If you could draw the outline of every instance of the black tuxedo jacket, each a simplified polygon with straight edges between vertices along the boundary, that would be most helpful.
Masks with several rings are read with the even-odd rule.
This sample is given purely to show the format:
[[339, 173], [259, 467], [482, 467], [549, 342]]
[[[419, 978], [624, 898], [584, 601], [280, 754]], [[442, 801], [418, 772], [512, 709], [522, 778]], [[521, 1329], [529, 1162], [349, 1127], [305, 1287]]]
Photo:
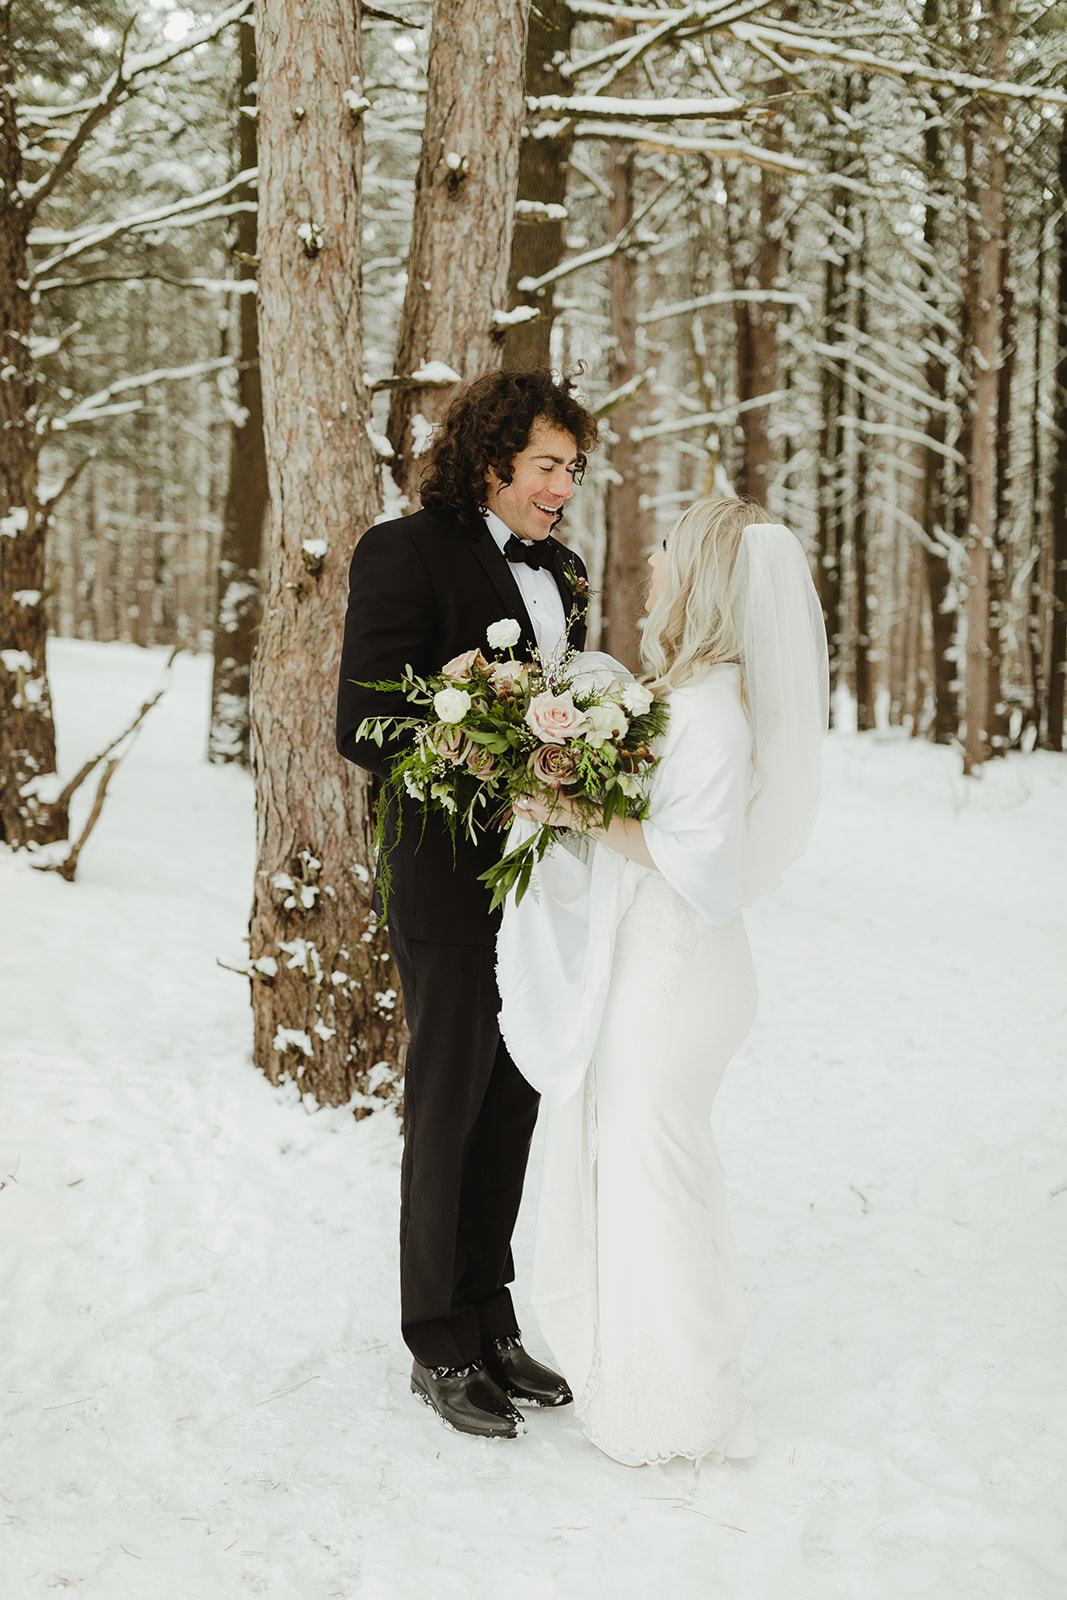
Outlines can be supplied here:
[[[408, 663], [421, 676], [433, 674], [457, 654], [478, 647], [490, 660], [504, 653], [489, 649], [485, 630], [496, 621], [513, 617], [523, 630], [513, 653], [522, 658], [536, 647], [535, 633], [510, 567], [483, 522], [470, 531], [445, 514], [426, 510], [375, 526], [366, 532], [353, 553], [338, 695], [337, 746], [343, 757], [385, 779], [391, 753], [369, 740], [357, 741], [356, 730], [366, 716], [409, 713], [403, 698], [358, 687], [360, 683], [399, 679]], [[490, 892], [477, 878], [502, 855], [504, 832], [488, 833], [475, 844], [458, 834], [455, 849], [443, 818], [436, 809], [405, 799], [399, 840], [386, 833], [392, 871], [388, 918], [408, 939], [487, 946], [494, 941], [500, 915], [489, 913]], [[576, 607], [566, 569], [583, 578], [586, 569], [578, 556], [550, 536], [551, 566], [568, 617]], [[568, 639], [577, 650], [585, 644], [584, 606], [578, 606]]]

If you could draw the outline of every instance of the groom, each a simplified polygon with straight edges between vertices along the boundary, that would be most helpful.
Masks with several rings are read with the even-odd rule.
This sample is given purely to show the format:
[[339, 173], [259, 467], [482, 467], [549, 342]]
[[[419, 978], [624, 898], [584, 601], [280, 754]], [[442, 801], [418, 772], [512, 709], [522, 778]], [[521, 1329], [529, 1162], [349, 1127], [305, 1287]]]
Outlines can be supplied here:
[[[510, 1246], [539, 1099], [518, 1072], [499, 1036], [494, 944], [500, 915], [489, 913], [490, 892], [478, 877], [502, 855], [503, 833], [452, 840], [440, 814], [406, 799], [400, 837], [387, 839], [392, 871], [388, 910], [390, 945], [400, 974], [410, 1035], [405, 1081], [405, 1140], [401, 1180], [401, 1307], [403, 1336], [413, 1355], [412, 1390], [455, 1429], [487, 1437], [514, 1437], [523, 1423], [514, 1401], [553, 1406], [572, 1400], [565, 1381], [525, 1353], [507, 1284], [514, 1278]], [[435, 437], [422, 487], [422, 511], [368, 529], [353, 554], [339, 688], [337, 742], [341, 755], [384, 779], [392, 752], [355, 735], [364, 717], [409, 712], [403, 698], [358, 686], [401, 677], [407, 664], [419, 675], [435, 674], [452, 658], [479, 646], [491, 659], [485, 631], [494, 622], [511, 617], [521, 626], [516, 656], [584, 644], [584, 565], [552, 535], [596, 441], [596, 421], [575, 397], [570, 380], [538, 370], [488, 373], [459, 391]]]

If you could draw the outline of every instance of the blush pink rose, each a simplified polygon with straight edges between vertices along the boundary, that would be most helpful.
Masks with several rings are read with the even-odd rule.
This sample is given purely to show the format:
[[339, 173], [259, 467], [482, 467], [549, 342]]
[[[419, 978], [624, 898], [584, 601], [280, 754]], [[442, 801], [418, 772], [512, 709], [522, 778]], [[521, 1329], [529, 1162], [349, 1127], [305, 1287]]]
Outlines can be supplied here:
[[434, 730], [433, 744], [438, 756], [453, 765], [461, 765], [468, 760], [472, 747], [469, 739], [454, 725], [442, 723]]
[[453, 679], [460, 679], [468, 677], [475, 666], [488, 671], [488, 663], [478, 648], [473, 648], [454, 658], [444, 665], [441, 670], [443, 675]]
[[545, 744], [530, 759], [528, 764], [531, 771], [540, 782], [551, 788], [556, 789], [570, 785], [575, 781], [575, 758], [571, 753], [551, 744]]
[[495, 755], [484, 747], [472, 742], [466, 758], [467, 768], [478, 778], [485, 781], [495, 769], [496, 761]]
[[585, 714], [576, 707], [569, 692], [559, 695], [546, 691], [532, 699], [526, 713], [526, 722], [542, 743], [559, 745], [580, 732], [585, 724]]

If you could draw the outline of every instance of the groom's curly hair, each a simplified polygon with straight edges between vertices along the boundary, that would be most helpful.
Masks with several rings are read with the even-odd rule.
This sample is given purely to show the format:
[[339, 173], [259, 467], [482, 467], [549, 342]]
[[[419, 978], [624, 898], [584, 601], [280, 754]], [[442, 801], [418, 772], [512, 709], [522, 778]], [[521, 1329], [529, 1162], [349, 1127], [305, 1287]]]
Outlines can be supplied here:
[[514, 460], [527, 446], [535, 423], [541, 420], [571, 435], [576, 445], [575, 481], [582, 481], [588, 454], [597, 443], [597, 420], [578, 398], [572, 374], [555, 375], [548, 367], [490, 372], [470, 382], [455, 396], [432, 442], [427, 468], [420, 485], [423, 507], [452, 514], [467, 528], [477, 528], [485, 501], [487, 471], [492, 468], [504, 483], [511, 483]]

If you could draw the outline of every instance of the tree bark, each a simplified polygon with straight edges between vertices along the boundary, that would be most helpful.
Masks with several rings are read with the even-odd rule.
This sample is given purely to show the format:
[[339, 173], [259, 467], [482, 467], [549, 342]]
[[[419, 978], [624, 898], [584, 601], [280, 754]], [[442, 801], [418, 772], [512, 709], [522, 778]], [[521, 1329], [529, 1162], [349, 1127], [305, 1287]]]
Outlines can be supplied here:
[[36, 390], [29, 340], [34, 312], [27, 280], [27, 235], [34, 216], [19, 190], [22, 162], [11, 81], [9, 6], [0, 7], [0, 839], [16, 850], [67, 838], [67, 808], [50, 803], [50, 790], [55, 788], [56, 745], [46, 661], [46, 641], [44, 540], [47, 512], [39, 505], [34, 415]]
[[[957, 735], [959, 717], [954, 652], [957, 619], [952, 599], [951, 573], [945, 542], [949, 512], [946, 456], [947, 420], [943, 406], [948, 392], [947, 362], [939, 351], [946, 334], [934, 328], [925, 365], [925, 384], [936, 403], [929, 411], [925, 430], [931, 442], [924, 450], [921, 512], [920, 519], [929, 542], [924, 546], [924, 568], [930, 607], [934, 712], [931, 736], [933, 743], [950, 744]], [[932, 266], [942, 247], [942, 232], [939, 208], [946, 194], [945, 149], [940, 122], [931, 115], [924, 129], [924, 151], [928, 190], [924, 211], [923, 235], [929, 264], [923, 270], [923, 292], [932, 297], [937, 293]], [[924, 23], [931, 32], [940, 19], [940, 0], [925, 0]]]
[[[854, 485], [855, 497], [851, 536], [853, 563], [855, 622], [855, 648], [854, 665], [857, 731], [871, 731], [875, 726], [875, 682], [872, 670], [871, 601], [869, 570], [869, 535], [868, 512], [870, 493], [870, 440], [861, 427], [856, 429]], [[867, 323], [865, 276], [866, 260], [865, 243], [861, 243], [857, 263], [856, 326], [862, 348]], [[861, 424], [866, 418], [866, 399], [861, 389], [857, 389], [855, 399], [857, 422]]]
[[[1031, 696], [1031, 714], [1038, 744], [1043, 739], [1047, 706], [1043, 655], [1042, 602], [1043, 598], [1042, 563], [1044, 552], [1043, 525], [1042, 387], [1044, 348], [1046, 245], [1046, 207], [1043, 203], [1038, 216], [1034, 308], [1034, 322], [1030, 417], [1030, 439], [1031, 445], [1030, 478], [1031, 569], [1027, 595], [1025, 647]], [[1061, 126], [1060, 149], [1061, 174], [1067, 162], [1067, 121]]]
[[370, 904], [371, 814], [369, 783], [334, 750], [336, 671], [346, 599], [346, 574], [353, 540], [373, 519], [379, 504], [373, 451], [367, 433], [369, 402], [363, 379], [360, 284], [362, 154], [360, 18], [358, 9], [338, 0], [302, 7], [289, 0], [257, 0], [255, 16], [260, 78], [260, 335], [271, 532], [269, 592], [253, 668], [252, 735], [259, 841], [250, 941], [256, 1063], [274, 1083], [291, 1076], [321, 1102], [346, 1103], [355, 1092], [386, 1092], [399, 1060], [401, 1044], [399, 985]]
[[[842, 583], [841, 564], [844, 539], [841, 464], [842, 429], [841, 418], [843, 399], [840, 375], [832, 363], [824, 360], [820, 375], [820, 426], [818, 468], [817, 536], [817, 580], [828, 640], [831, 698], [839, 682], [842, 639]], [[824, 264], [823, 342], [832, 343], [832, 327], [840, 312], [843, 270], [828, 254]]]
[[[1057, 296], [1057, 355], [1053, 409], [1054, 456], [1052, 486], [1052, 566], [1050, 644], [1046, 675], [1047, 689], [1047, 723], [1045, 743], [1049, 750], [1063, 751], [1064, 745], [1065, 688], [1067, 684], [1067, 214], [1061, 209], [1056, 229], [1058, 261]], [[1060, 198], [1067, 194], [1067, 118], [1065, 114], [1061, 128], [1059, 162]]]
[[[239, 359], [230, 434], [229, 470], [218, 570], [218, 596], [214, 638], [214, 662], [208, 755], [211, 762], [250, 765], [250, 686], [252, 655], [261, 612], [261, 562], [268, 493], [255, 295], [239, 294], [237, 312]], [[237, 213], [233, 239], [235, 275], [241, 281], [254, 280], [257, 231], [256, 212]], [[257, 69], [254, 32], [248, 19], [239, 24], [238, 108], [254, 103]], [[256, 119], [237, 111], [238, 171], [254, 169], [258, 161]], [[255, 200], [252, 186], [234, 191], [237, 200]]]
[[[992, 753], [992, 731], [989, 724], [992, 680], [990, 642], [993, 565], [996, 536], [996, 433], [1001, 345], [1000, 282], [1004, 227], [1005, 133], [1003, 103], [991, 100], [982, 107], [971, 145], [972, 159], [968, 188], [969, 275], [968, 296], [973, 306], [969, 354], [972, 379], [972, 431], [968, 477], [968, 587], [966, 603], [967, 636], [964, 690], [964, 770], [973, 774]], [[1011, 23], [1009, 0], [984, 0], [981, 22], [983, 69], [996, 80], [1007, 70], [1007, 47]]]
[[[1011, 582], [1010, 549], [1007, 531], [1011, 525], [1013, 498], [1012, 425], [1012, 394], [1014, 381], [1015, 303], [1010, 268], [1010, 227], [1005, 216], [1002, 245], [999, 254], [1000, 367], [997, 374], [994, 514], [990, 582], [989, 668], [987, 722], [990, 738], [990, 755], [1004, 757], [1008, 748], [1010, 735], [1003, 679], [1009, 648], [1009, 621], [1007, 608]], [[1008, 173], [1005, 165], [1005, 194], [1008, 190]]]
[[[781, 238], [779, 222], [779, 193], [775, 175], [758, 168], [742, 172], [736, 179], [744, 199], [728, 207], [728, 218], [734, 218], [730, 255], [734, 289], [772, 290], [777, 287], [781, 256]], [[737, 400], [740, 405], [776, 390], [778, 370], [778, 308], [773, 304], [738, 301], [733, 305], [737, 339]], [[742, 411], [737, 423], [732, 477], [737, 493], [766, 504], [776, 464], [769, 431], [771, 408], [765, 405]], [[750, 187], [758, 188], [758, 237], [745, 238], [747, 220], [752, 209]], [[773, 126], [764, 135], [773, 148], [776, 139]]]
[[493, 327], [492, 312], [506, 309], [520, 143], [525, 113], [523, 92], [526, 28], [530, 0], [440, 0], [435, 7], [428, 73], [426, 115], [415, 192], [415, 208], [395, 371], [401, 383], [393, 393], [387, 430], [394, 450], [393, 477], [411, 505], [416, 503], [421, 472], [418, 454], [428, 425], [440, 419], [450, 401], [452, 389], [410, 381], [428, 362], [440, 362], [466, 380], [500, 366], [501, 331]]
[[[642, 447], [630, 437], [640, 415], [640, 405], [631, 399], [612, 412], [611, 425], [616, 438], [611, 447], [611, 470], [605, 501], [605, 544], [602, 648], [636, 673], [640, 668], [640, 619], [647, 582], [646, 532], [640, 506]], [[612, 391], [636, 376], [639, 370], [638, 346], [639, 266], [630, 250], [618, 250], [609, 260], [611, 337], [609, 380]], [[609, 209], [609, 233], [614, 238], [629, 224], [633, 213], [636, 157], [632, 147], [615, 156], [612, 199]]]
[[[503, 367], [514, 369], [550, 364], [552, 327], [555, 315], [554, 284], [533, 292], [521, 292], [516, 285], [525, 278], [539, 278], [563, 261], [565, 218], [547, 214], [545, 209], [520, 210], [515, 219], [508, 283], [508, 309], [526, 305], [539, 309], [540, 317], [508, 328], [503, 341]], [[575, 18], [565, 0], [541, 0], [530, 9], [526, 64], [526, 93], [531, 96], [566, 95], [570, 90], [556, 63], [569, 55]], [[539, 208], [565, 208], [569, 162], [574, 139], [572, 119], [564, 119], [562, 131], [551, 137], [533, 138], [526, 131], [522, 138], [517, 187], [520, 202]]]

